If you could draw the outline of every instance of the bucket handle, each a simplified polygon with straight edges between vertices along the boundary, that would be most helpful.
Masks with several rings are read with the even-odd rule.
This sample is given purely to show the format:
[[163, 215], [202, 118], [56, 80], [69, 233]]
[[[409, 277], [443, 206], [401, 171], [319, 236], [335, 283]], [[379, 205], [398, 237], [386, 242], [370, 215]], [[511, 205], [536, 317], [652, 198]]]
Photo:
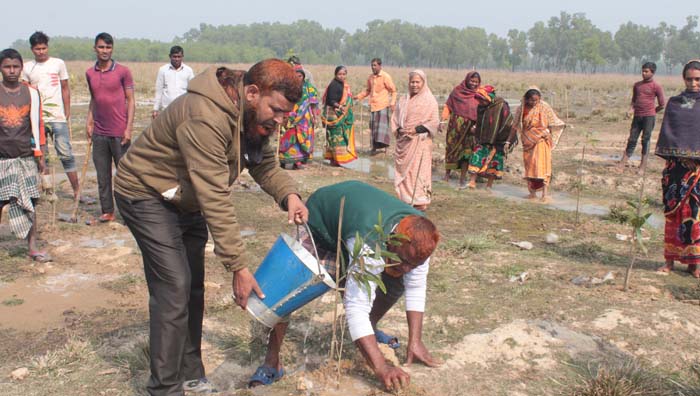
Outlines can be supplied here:
[[[313, 253], [314, 253], [317, 261], [318, 271], [318, 276], [319, 278], [323, 278], [322, 272], [319, 255], [317, 249], [312, 233], [309, 226], [307, 222], [304, 222], [303, 224], [311, 241], [313, 249]], [[297, 232], [296, 237], [297, 241], [300, 241], [300, 225], [297, 224]]]

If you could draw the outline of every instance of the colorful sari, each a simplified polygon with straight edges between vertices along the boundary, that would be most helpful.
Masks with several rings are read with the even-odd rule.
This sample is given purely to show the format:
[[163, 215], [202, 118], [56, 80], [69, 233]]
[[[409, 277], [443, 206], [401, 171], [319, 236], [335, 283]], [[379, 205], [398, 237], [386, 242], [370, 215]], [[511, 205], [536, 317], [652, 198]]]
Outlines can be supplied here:
[[318, 93], [315, 87], [305, 80], [302, 89], [302, 98], [295, 105], [293, 109], [289, 114], [287, 123], [285, 128], [281, 131], [279, 153], [279, 159], [281, 164], [288, 164], [305, 163], [313, 157], [314, 141], [314, 129], [313, 120], [315, 115], [318, 115], [318, 106], [319, 102]]
[[447, 170], [459, 169], [463, 163], [469, 163], [472, 153], [472, 149], [477, 143], [474, 134], [470, 132], [471, 128], [475, 125], [478, 103], [475, 97], [476, 89], [469, 89], [466, 84], [478, 72], [472, 71], [466, 75], [464, 81], [455, 87], [446, 101], [445, 105], [449, 110], [450, 114], [447, 126], [446, 141], [445, 168]]
[[479, 106], [478, 111], [476, 125], [476, 137], [478, 144], [473, 148], [473, 152], [468, 169], [469, 174], [477, 174], [480, 176], [498, 179], [502, 179], [505, 159], [504, 145], [510, 134], [513, 121], [513, 117], [509, 107], [506, 101], [500, 97], [496, 97], [488, 106]]
[[529, 109], [521, 105], [515, 114], [516, 128], [519, 132], [523, 147], [523, 156], [525, 173], [524, 177], [527, 181], [529, 190], [534, 191], [540, 190], [550, 183], [552, 172], [552, 162], [553, 134], [557, 134], [565, 128], [565, 123], [557, 117], [550, 105], [541, 100], [535, 106]]
[[700, 93], [684, 92], [671, 98], [667, 104], [656, 150], [656, 154], [666, 159], [666, 165], [662, 174], [662, 185], [665, 220], [664, 245], [664, 256], [667, 261], [673, 260], [689, 265], [700, 265], [700, 102]]
[[[352, 109], [353, 101], [350, 86], [344, 82], [344, 95], [340, 103], [344, 110], [336, 109], [330, 106], [324, 106], [322, 117], [323, 124], [326, 128], [326, 145], [324, 155], [324, 159], [329, 159], [332, 165], [339, 165], [351, 162], [358, 158], [356, 154], [354, 132], [354, 117]], [[324, 103], [326, 102], [325, 93], [324, 94]]]
[[[407, 94], [399, 99], [394, 113], [391, 120], [391, 130], [395, 131], [397, 140], [395, 155], [395, 172], [394, 187], [399, 198], [410, 205], [423, 206], [430, 204], [432, 192], [432, 139], [436, 132], [439, 124], [438, 111], [438, 103], [428, 86], [426, 74], [421, 70], [415, 70], [409, 74], [409, 79], [414, 75], [420, 76], [424, 80], [424, 85], [420, 92], [411, 97]], [[418, 133], [414, 130], [420, 125], [427, 129], [429, 133]]]

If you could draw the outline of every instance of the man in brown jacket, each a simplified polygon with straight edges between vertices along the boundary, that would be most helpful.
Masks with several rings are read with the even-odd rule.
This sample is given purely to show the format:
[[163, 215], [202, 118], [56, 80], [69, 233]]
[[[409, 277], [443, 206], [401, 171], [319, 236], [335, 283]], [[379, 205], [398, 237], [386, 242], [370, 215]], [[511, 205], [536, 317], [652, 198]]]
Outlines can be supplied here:
[[280, 60], [270, 59], [255, 64], [248, 72], [212, 67], [191, 80], [186, 94], [178, 98], [160, 114], [135, 142], [120, 162], [115, 182], [116, 202], [121, 214], [136, 240], [142, 253], [149, 293], [151, 375], [147, 387], [150, 395], [182, 395], [184, 390], [198, 391], [212, 388], [206, 379], [201, 358], [201, 342], [204, 301], [204, 249], [210, 232], [214, 240], [215, 252], [227, 270], [233, 272], [232, 288], [238, 305], [245, 309], [251, 291], [264, 298], [243, 257], [243, 247], [231, 198], [231, 187], [245, 165], [253, 178], [288, 212], [289, 222], [306, 222], [308, 214], [294, 183], [277, 165], [275, 153], [267, 140], [301, 96], [301, 85], [290, 65]]

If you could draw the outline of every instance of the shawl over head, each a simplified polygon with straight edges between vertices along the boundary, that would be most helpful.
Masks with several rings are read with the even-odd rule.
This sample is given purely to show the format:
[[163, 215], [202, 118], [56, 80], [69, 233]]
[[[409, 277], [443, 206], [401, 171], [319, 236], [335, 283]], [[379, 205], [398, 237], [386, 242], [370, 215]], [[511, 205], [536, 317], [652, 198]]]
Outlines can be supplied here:
[[513, 122], [513, 117], [508, 104], [502, 97], [496, 97], [488, 106], [479, 106], [476, 127], [476, 134], [478, 143], [483, 144], [494, 144], [498, 145], [506, 142], [510, 134]]
[[408, 130], [412, 129], [421, 124], [428, 129], [433, 136], [437, 131], [439, 121], [437, 116], [438, 108], [438, 104], [428, 85], [426, 74], [421, 70], [415, 70], [409, 73], [409, 80], [414, 75], [420, 76], [424, 82], [422, 89], [412, 97], [408, 94], [402, 97], [397, 104], [396, 115], [396, 128], [400, 128]]
[[485, 85], [487, 86], [482, 86], [477, 89], [476, 92], [475, 97], [478, 99], [482, 99], [487, 101], [491, 103], [495, 100], [496, 96], [495, 89], [496, 88], [490, 85]]
[[476, 75], [479, 79], [479, 83], [481, 83], [481, 78], [477, 71], [473, 71], [468, 73], [463, 81], [452, 90], [445, 104], [454, 113], [468, 119], [475, 121], [476, 119], [478, 103], [475, 99], [476, 89], [468, 89], [468, 81]]
[[655, 153], [657, 155], [667, 159], [671, 157], [696, 159], [700, 159], [700, 102], [700, 93], [689, 92], [685, 91], [679, 95], [670, 98], [667, 104]]

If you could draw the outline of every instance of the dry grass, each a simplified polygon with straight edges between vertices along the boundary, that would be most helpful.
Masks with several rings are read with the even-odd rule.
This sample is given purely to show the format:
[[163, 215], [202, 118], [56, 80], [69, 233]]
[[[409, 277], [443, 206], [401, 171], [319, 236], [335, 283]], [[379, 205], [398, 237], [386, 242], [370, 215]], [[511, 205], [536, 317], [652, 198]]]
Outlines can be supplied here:
[[[700, 396], [700, 388], [697, 383], [697, 379], [690, 379], [690, 383], [663, 375], [651, 370], [635, 360], [630, 359], [621, 362], [602, 364], [588, 364], [580, 375], [580, 382], [570, 392], [565, 390], [564, 394], [576, 396]], [[693, 374], [698, 375], [697, 367]]]
[[[631, 97], [631, 86], [640, 79], [640, 75], [604, 74], [581, 74], [518, 72], [514, 73], [500, 70], [480, 70], [484, 84], [494, 85], [501, 96], [512, 99], [516, 99], [522, 96], [529, 86], [536, 85], [543, 91], [546, 100], [566, 113], [568, 101], [568, 111], [571, 118], [585, 116], [597, 112], [607, 115], [611, 106], [626, 111]], [[155, 78], [158, 69], [163, 63], [143, 63], [128, 62], [123, 63], [131, 69], [135, 81], [137, 101], [148, 101], [153, 99]], [[438, 69], [425, 69], [431, 90], [440, 102], [444, 101], [454, 87], [462, 81], [468, 70]], [[86, 101], [88, 96], [84, 72], [95, 63], [86, 61], [67, 61], [75, 101]], [[366, 79], [370, 72], [369, 66], [348, 66], [348, 81], [354, 93], [360, 92], [366, 86]], [[322, 92], [333, 77], [334, 66], [326, 65], [305, 65], [312, 72], [316, 87]], [[409, 68], [387, 67], [385, 69], [392, 77], [400, 93], [406, 93]], [[667, 95], [681, 91], [683, 84], [680, 77], [660, 76], [656, 78], [665, 88]], [[188, 63], [197, 74], [212, 64], [200, 63]], [[225, 66], [240, 69], [247, 69], [251, 64], [230, 64]], [[118, 61], [118, 52], [114, 56]]]

